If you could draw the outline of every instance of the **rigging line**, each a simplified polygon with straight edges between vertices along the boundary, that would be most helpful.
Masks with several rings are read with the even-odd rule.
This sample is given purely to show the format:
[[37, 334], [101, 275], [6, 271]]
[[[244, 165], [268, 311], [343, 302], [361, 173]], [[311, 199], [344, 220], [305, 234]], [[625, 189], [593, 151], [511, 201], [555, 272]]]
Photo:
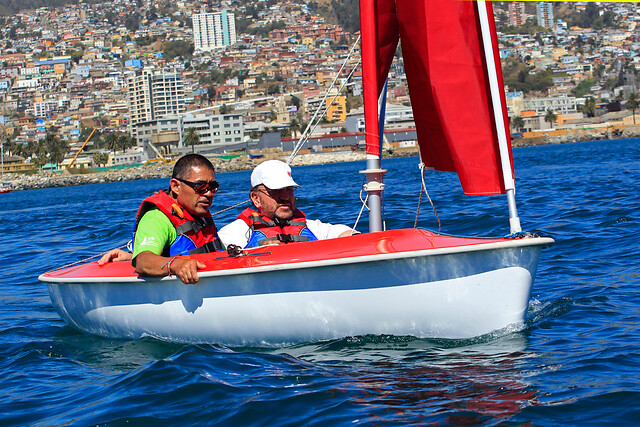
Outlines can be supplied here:
[[[425, 165], [422, 161], [419, 165], [419, 167], [422, 173], [421, 176], [422, 184], [422, 188], [423, 188], [432, 208], [438, 222], [438, 232], [441, 232], [441, 222], [438, 214], [434, 204], [428, 192], [425, 181]], [[417, 217], [416, 219], [416, 225], [417, 223]], [[421, 191], [421, 195], [422, 197], [422, 193]]]
[[[76, 265], [82, 263], [84, 263], [95, 258], [100, 257], [113, 249], [110, 249], [109, 251], [97, 254], [93, 256], [73, 262], [48, 271], [45, 273], [50, 273]], [[129, 243], [128, 241], [127, 243], [118, 247], [114, 249], [122, 249], [127, 247]]]
[[[319, 107], [314, 114], [314, 115], [307, 125], [307, 126], [301, 137], [289, 158], [288, 158], [286, 163], [290, 164], [293, 159], [304, 143], [308, 138], [307, 133], [310, 129], [311, 125], [316, 118], [322, 106], [328, 95], [329, 90], [335, 85], [335, 83], [341, 74], [343, 70], [360, 40], [360, 35], [359, 35], [353, 45], [346, 58], [344, 62], [338, 71], [335, 77], [324, 96]], [[354, 68], [346, 80], [347, 81], [355, 70], [355, 66]], [[344, 82], [343, 84], [338, 92], [339, 94], [344, 86]], [[361, 58], [356, 65], [356, 67], [361, 63]]]
[[368, 192], [366, 197], [363, 201], [362, 196], [362, 191], [364, 187], [365, 182], [365, 178], [363, 178], [363, 183], [360, 190], [359, 195], [360, 201], [362, 202], [362, 206], [359, 213], [354, 225], [352, 228], [352, 232], [355, 232], [359, 221], [364, 210], [366, 207], [368, 211], [370, 209], [369, 208], [366, 203], [369, 197]]
[[222, 213], [234, 208], [248, 203], [252, 201], [249, 199], [248, 199], [244, 201], [228, 207], [224, 209], [218, 211], [212, 214], [212, 216], [214, 216]]
[[[417, 207], [415, 219], [413, 228], [416, 229], [417, 227], [419, 216], [422, 200], [423, 191], [424, 187], [424, 181], [423, 179], [421, 185], [420, 190], [419, 199]], [[420, 166], [424, 163], [420, 163], [419, 166], [423, 175], [424, 175], [424, 170], [425, 169]]]
[[[319, 124], [320, 124], [321, 118], [325, 116], [328, 110], [342, 90], [346, 84], [346, 82], [350, 80], [353, 74], [359, 65], [361, 61], [358, 61], [327, 106], [324, 107], [322, 106], [325, 100], [328, 93], [333, 85], [328, 89], [322, 102], [316, 111], [316, 113], [322, 109], [323, 109], [322, 113], [320, 117], [313, 126], [313, 127], [306, 136], [303, 134], [300, 141], [297, 144], [289, 158], [287, 161], [288, 165], [298, 153], [302, 147], [303, 144], [308, 141], [309, 138], [313, 133]], [[312, 124], [316, 116], [314, 115], [307, 128]], [[305, 133], [307, 132], [305, 129]]]
[[[320, 106], [323, 110], [321, 116], [324, 117], [328, 111], [328, 110], [333, 103], [344, 87], [346, 83], [351, 77], [358, 66], [359, 62], [352, 70], [336, 93], [328, 104], [328, 105], [324, 107]], [[298, 153], [302, 146], [308, 139], [313, 133], [319, 124], [320, 124], [321, 120], [317, 120], [306, 139], [302, 142], [304, 143], [296, 146], [296, 150], [294, 154], [290, 157], [292, 161], [294, 157]]]

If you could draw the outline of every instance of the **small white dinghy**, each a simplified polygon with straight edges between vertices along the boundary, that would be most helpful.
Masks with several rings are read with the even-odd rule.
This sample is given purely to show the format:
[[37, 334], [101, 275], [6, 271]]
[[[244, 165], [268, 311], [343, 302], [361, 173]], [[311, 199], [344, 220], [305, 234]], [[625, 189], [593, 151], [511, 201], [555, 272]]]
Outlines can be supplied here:
[[[522, 233], [516, 207], [508, 124], [497, 51], [497, 42], [490, 4], [483, 1], [418, 0], [407, 2], [388, 0], [360, 0], [367, 155], [366, 185], [370, 233], [331, 240], [250, 249], [236, 257], [221, 253], [193, 255], [207, 266], [196, 285], [184, 285], [176, 277], [139, 278], [128, 263], [111, 263], [100, 267], [94, 262], [42, 274], [39, 279], [47, 283], [54, 308], [67, 323], [80, 331], [112, 338], [138, 338], [148, 336], [164, 340], [188, 343], [217, 343], [233, 346], [275, 346], [368, 334], [406, 335], [435, 338], [472, 338], [524, 321], [541, 249], [554, 243], [551, 238], [533, 237]], [[422, 162], [431, 169], [457, 172], [465, 194], [507, 194], [511, 237], [490, 239], [451, 237], [419, 229], [383, 230], [380, 209], [384, 188], [381, 164], [378, 101], [400, 34]]]

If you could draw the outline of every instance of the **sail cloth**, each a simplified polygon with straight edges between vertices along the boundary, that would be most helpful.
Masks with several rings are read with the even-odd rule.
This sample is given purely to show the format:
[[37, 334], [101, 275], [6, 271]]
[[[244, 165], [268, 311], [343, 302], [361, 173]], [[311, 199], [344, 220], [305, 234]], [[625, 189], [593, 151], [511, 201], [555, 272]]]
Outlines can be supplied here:
[[[457, 172], [464, 192], [469, 195], [500, 194], [506, 192], [501, 170], [497, 136], [478, 16], [478, 2], [461, 0], [360, 0], [363, 72], [363, 86], [365, 106], [365, 127], [368, 155], [379, 155], [379, 142], [377, 100], [383, 86], [400, 39], [422, 161], [432, 169]], [[511, 147], [496, 33], [491, 4], [486, 3], [491, 35], [509, 153], [511, 163]]]

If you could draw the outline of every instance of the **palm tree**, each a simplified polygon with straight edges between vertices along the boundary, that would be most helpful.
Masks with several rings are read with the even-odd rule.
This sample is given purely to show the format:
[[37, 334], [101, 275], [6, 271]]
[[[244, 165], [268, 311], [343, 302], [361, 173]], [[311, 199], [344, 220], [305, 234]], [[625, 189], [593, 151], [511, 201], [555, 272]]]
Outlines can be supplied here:
[[68, 143], [59, 137], [54, 133], [48, 133], [45, 138], [43, 142], [44, 147], [49, 158], [50, 163], [56, 164], [56, 168], [63, 160], [68, 150]]
[[525, 125], [524, 119], [520, 116], [514, 116], [511, 120], [511, 124], [514, 129], [516, 129], [521, 132]]
[[192, 149], [192, 153], [194, 153], [195, 152], [194, 145], [199, 144], [200, 140], [200, 138], [198, 132], [195, 128], [191, 127], [190, 127], [185, 130], [185, 133], [183, 137], [183, 144], [186, 145], [191, 145]]
[[123, 152], [132, 147], [135, 145], [135, 138], [134, 138], [129, 135], [125, 134], [121, 134], [118, 138], [118, 144], [120, 148], [121, 148]]
[[633, 119], [634, 125], [636, 124], [635, 117], [635, 111], [639, 106], [640, 108], [640, 101], [637, 94], [635, 93], [631, 93], [628, 98], [626, 104], [626, 108], [628, 109], [632, 109], [633, 115]]
[[107, 134], [105, 138], [105, 142], [107, 146], [107, 148], [113, 150], [114, 156], [115, 158], [116, 151], [119, 146], [118, 136], [116, 133], [112, 132], [108, 134]]
[[299, 121], [295, 118], [290, 121], [289, 129], [290, 128], [292, 136], [295, 137], [297, 137], [297, 135], [300, 129], [300, 125]]
[[554, 122], [557, 120], [557, 116], [552, 109], [548, 109], [544, 118], [544, 121], [550, 123], [548, 124], [552, 127]]
[[587, 115], [587, 117], [594, 117], [595, 115], [596, 102], [594, 97], [592, 96], [591, 96], [586, 99], [584, 104], [583, 104], [581, 109], [583, 113]]
[[108, 161], [108, 154], [106, 153], [94, 153], [93, 158], [94, 163], [99, 166], [105, 165]]

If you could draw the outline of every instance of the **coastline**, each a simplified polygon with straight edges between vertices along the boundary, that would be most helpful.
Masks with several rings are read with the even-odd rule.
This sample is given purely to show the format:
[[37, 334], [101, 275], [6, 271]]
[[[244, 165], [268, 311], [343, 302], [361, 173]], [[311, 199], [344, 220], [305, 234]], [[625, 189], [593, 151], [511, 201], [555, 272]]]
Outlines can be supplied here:
[[[41, 172], [30, 175], [14, 173], [5, 173], [3, 181], [11, 184], [12, 191], [16, 191], [70, 186], [145, 179], [170, 178], [173, 167], [173, 163], [165, 163], [157, 162], [151, 164], [123, 169], [100, 172], [93, 172], [81, 174], [73, 174], [67, 171], [57, 172]], [[365, 160], [365, 151], [354, 152], [350, 151], [335, 151], [309, 154], [300, 154], [292, 161], [292, 166], [298, 166], [318, 164], [356, 161]], [[267, 153], [262, 159], [250, 159], [248, 155], [231, 159], [211, 158], [217, 173], [247, 170], [251, 170], [264, 160], [275, 159], [286, 161], [288, 155], [280, 153]], [[397, 154], [406, 156], [418, 154], [416, 151], [411, 153], [404, 152]]]
[[[165, 178], [170, 178], [174, 164], [157, 162], [151, 164], [123, 169], [100, 172], [92, 172], [81, 174], [73, 174], [67, 171], [57, 172], [41, 172], [31, 175], [12, 173], [5, 173], [3, 182], [9, 182], [13, 191], [81, 185], [134, 180]], [[315, 153], [298, 154], [291, 165], [298, 166], [357, 161], [364, 161], [366, 157], [364, 151], [357, 151], [343, 150], [341, 151], [326, 151]], [[242, 156], [231, 159], [211, 158], [217, 173], [231, 172], [252, 169], [264, 160], [275, 159], [286, 161], [290, 154], [279, 151], [264, 152], [264, 157], [257, 159], [252, 159], [247, 155]], [[565, 137], [541, 136], [530, 138], [516, 138], [512, 140], [512, 148], [542, 145], [560, 144], [605, 139], [601, 137], [584, 137], [577, 140]], [[384, 157], [402, 157], [418, 155], [418, 148], [397, 150], [391, 154]], [[634, 134], [627, 134], [614, 139], [638, 137]]]

